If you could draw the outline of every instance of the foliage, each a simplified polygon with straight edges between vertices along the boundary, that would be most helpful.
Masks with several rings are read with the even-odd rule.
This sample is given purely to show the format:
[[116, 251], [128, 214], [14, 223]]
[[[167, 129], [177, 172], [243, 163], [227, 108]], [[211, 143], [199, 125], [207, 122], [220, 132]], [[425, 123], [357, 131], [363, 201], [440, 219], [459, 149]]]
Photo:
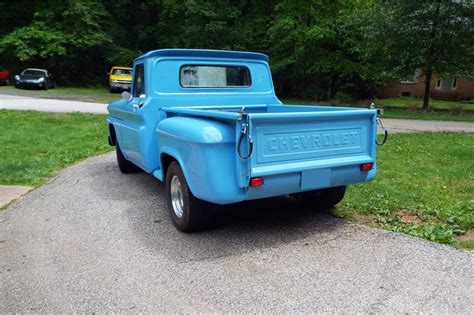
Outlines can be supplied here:
[[278, 94], [287, 97], [301, 97], [322, 100], [344, 95], [353, 99], [366, 99], [372, 97], [379, 86], [388, 80], [413, 72], [414, 68], [429, 69], [445, 75], [472, 75], [472, 51], [472, 22], [473, 2], [440, 0], [435, 1], [381, 0], [271, 0], [267, 1], [249, 0], [152, 0], [137, 2], [126, 0], [111, 1], [95, 0], [63, 1], [38, 1], [24, 2], [20, 5], [13, 1], [0, 2], [0, 10], [3, 14], [0, 20], [0, 58], [2, 65], [15, 73], [27, 67], [45, 67], [53, 71], [61, 85], [105, 85], [107, 78], [105, 74], [113, 65], [130, 65], [133, 59], [146, 51], [163, 48], [196, 48], [258, 51], [269, 54]]
[[38, 186], [42, 184], [49, 178], [54, 175], [62, 168], [90, 156], [109, 151], [109, 147], [106, 140], [107, 134], [105, 115], [98, 115], [78, 113], [64, 114], [27, 111], [18, 111], [0, 110], [0, 144], [0, 184], [13, 185], [25, 185]]
[[433, 73], [443, 76], [465, 76], [469, 77], [473, 75], [474, 47], [474, 40], [468, 40], [474, 38], [474, 5], [473, 1], [431, 0], [414, 1], [410, 0], [378, 0], [372, 8], [363, 15], [370, 22], [363, 28], [366, 40], [361, 42], [362, 50], [380, 64], [378, 76], [398, 78], [409, 75], [413, 76], [415, 69], [419, 69], [425, 74], [425, 96], [423, 108], [427, 109], [431, 81]]
[[401, 232], [442, 243], [453, 243], [455, 236], [474, 230], [474, 165], [471, 160], [474, 153], [473, 145], [474, 134], [434, 133], [416, 133], [414, 134], [397, 134], [392, 136], [389, 142], [378, 150], [377, 171], [377, 178], [371, 183], [359, 184], [350, 186], [346, 197], [335, 211], [337, 215], [357, 220], [397, 232]]
[[268, 32], [270, 40], [273, 44], [269, 50], [272, 57], [272, 67], [275, 77], [284, 83], [279, 86], [281, 94], [297, 95], [319, 99], [333, 98], [337, 92], [341, 90], [356, 97], [365, 97], [369, 95], [360, 95], [361, 90], [367, 92], [367, 82], [364, 82], [364, 64], [356, 50], [352, 49], [354, 43], [358, 41], [360, 36], [350, 30], [352, 26], [350, 16], [357, 11], [353, 1], [340, 0], [334, 1], [293, 1], [287, 0], [279, 3], [275, 8], [275, 15]]

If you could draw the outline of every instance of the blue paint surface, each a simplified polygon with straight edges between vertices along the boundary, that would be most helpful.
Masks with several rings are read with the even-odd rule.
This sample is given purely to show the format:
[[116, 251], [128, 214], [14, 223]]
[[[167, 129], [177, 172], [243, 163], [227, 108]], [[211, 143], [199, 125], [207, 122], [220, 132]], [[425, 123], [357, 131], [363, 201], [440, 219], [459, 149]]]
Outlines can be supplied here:
[[[160, 180], [165, 178], [163, 161], [170, 157], [180, 163], [192, 193], [198, 198], [215, 203], [223, 204], [368, 181], [375, 177], [376, 138], [376, 110], [340, 107], [283, 105], [275, 95], [267, 55], [254, 53], [200, 50], [167, 49], [150, 52], [136, 59], [133, 65], [143, 64], [145, 71], [145, 95], [110, 103], [108, 121], [115, 131], [118, 142], [126, 158]], [[191, 64], [196, 65], [227, 65], [248, 67], [251, 77], [251, 87], [184, 88], [179, 83], [180, 67]], [[248, 124], [248, 131], [242, 144], [242, 151], [248, 151], [249, 134], [253, 141], [253, 151], [248, 159], [241, 159], [237, 153], [238, 139], [245, 124]], [[249, 187], [250, 178], [263, 176], [266, 182], [260, 187]], [[362, 163], [374, 163], [374, 168], [368, 172], [361, 172], [358, 166]]]

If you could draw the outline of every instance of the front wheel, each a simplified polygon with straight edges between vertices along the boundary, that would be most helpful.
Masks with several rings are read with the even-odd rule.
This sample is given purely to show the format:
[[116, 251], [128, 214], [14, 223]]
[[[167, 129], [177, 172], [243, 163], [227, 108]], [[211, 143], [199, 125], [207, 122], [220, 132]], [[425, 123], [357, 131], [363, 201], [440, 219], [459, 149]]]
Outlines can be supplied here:
[[190, 232], [197, 231], [203, 228], [205, 224], [204, 205], [206, 203], [198, 199], [193, 195], [187, 183], [182, 170], [178, 162], [174, 161], [169, 166], [166, 175], [166, 195], [169, 214], [174, 225], [179, 230], [185, 232]]
[[346, 190], [346, 186], [337, 186], [339, 187], [334, 187], [302, 193], [301, 195], [306, 206], [321, 209], [328, 209], [334, 206], [340, 202], [343, 198], [345, 194]]

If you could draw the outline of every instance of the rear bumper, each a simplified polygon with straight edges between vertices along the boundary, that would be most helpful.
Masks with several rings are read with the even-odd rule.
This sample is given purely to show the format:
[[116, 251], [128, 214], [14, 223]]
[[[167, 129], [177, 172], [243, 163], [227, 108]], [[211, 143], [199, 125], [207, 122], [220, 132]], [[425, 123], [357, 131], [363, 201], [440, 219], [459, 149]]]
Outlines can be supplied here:
[[[277, 175], [272, 175], [264, 177], [264, 185], [257, 187], [249, 187], [246, 196], [246, 200], [258, 199], [297, 193], [339, 186], [345, 186], [351, 184], [365, 182], [375, 179], [376, 171], [375, 165], [373, 169], [367, 172], [360, 171], [359, 165], [346, 166], [326, 169], [304, 171]], [[308, 181], [307, 177], [311, 179]]]
[[[206, 176], [206, 182], [200, 186], [206, 188], [206, 193], [200, 194], [196, 197], [217, 204], [227, 204], [250, 200], [281, 196], [334, 187], [366, 182], [373, 180], [376, 175], [376, 167], [366, 172], [360, 170], [360, 165], [353, 165], [293, 172], [273, 175], [263, 176], [263, 186], [239, 188], [235, 186], [230, 190], [229, 185], [225, 180], [227, 176], [217, 176], [211, 172]], [[222, 172], [217, 173], [222, 175]]]

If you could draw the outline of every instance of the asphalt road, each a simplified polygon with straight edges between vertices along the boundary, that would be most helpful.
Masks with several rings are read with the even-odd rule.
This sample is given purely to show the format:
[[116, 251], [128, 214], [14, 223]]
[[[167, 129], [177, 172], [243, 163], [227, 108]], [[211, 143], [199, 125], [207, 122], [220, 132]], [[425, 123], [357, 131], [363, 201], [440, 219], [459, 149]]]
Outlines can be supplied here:
[[[33, 110], [49, 112], [82, 112], [100, 114], [107, 114], [107, 104], [88, 102], [73, 100], [58, 99], [40, 98], [35, 95], [29, 96], [21, 96], [8, 93], [10, 91], [1, 91], [0, 96], [0, 109], [27, 110]], [[120, 96], [117, 97], [119, 100]]]
[[296, 312], [379, 313], [408, 312], [472, 314], [474, 307], [474, 254], [414, 238], [361, 226], [304, 208], [294, 199], [282, 198], [213, 209], [214, 227], [204, 233], [184, 234], [176, 231], [169, 220], [164, 200], [163, 185], [147, 174], [123, 175], [117, 170], [114, 153], [88, 159], [65, 170], [48, 184], [29, 193], [0, 213], [0, 266], [1, 280], [0, 313], [19, 312], [43, 313], [128, 311], [139, 312]]

